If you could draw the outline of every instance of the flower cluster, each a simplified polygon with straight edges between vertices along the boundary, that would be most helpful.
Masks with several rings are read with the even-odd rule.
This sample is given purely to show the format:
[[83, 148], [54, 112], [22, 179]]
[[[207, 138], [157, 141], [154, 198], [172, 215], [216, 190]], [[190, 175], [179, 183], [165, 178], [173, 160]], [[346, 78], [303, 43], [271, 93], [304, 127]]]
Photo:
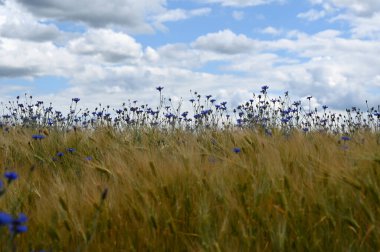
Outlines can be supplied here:
[[[23, 233], [27, 231], [27, 226], [24, 224], [26, 223], [28, 218], [27, 217], [24, 213], [20, 213], [16, 216], [12, 216], [11, 214], [1, 211], [0, 212], [0, 228], [3, 226], [7, 226], [9, 231], [11, 234], [13, 236], [17, 234]], [[8, 187], [10, 183], [18, 178], [18, 173], [9, 171], [4, 173], [4, 178], [8, 181]], [[0, 196], [5, 193], [5, 188], [2, 181], [0, 179]]]
[[[81, 98], [73, 98], [67, 115], [52, 108], [52, 104], [45, 105], [43, 101], [33, 102], [32, 96], [24, 98], [25, 102], [21, 102], [20, 97], [3, 108], [4, 114], [0, 116], [0, 127], [7, 131], [13, 126], [32, 127], [40, 129], [52, 128], [65, 130], [82, 128], [93, 129], [98, 127], [109, 126], [119, 129], [145, 127], [152, 127], [162, 129], [169, 129], [178, 128], [195, 131], [206, 129], [263, 129], [269, 136], [274, 129], [279, 129], [286, 132], [297, 130], [306, 133], [313, 131], [322, 131], [345, 135], [349, 135], [358, 130], [364, 130], [380, 131], [380, 106], [377, 108], [368, 106], [365, 112], [356, 107], [349, 108], [342, 112], [332, 112], [327, 105], [323, 105], [320, 109], [311, 107], [312, 96], [307, 97], [308, 104], [304, 105], [299, 101], [291, 101], [287, 91], [284, 96], [272, 97], [268, 94], [269, 86], [263, 85], [257, 95], [253, 93], [252, 98], [234, 108], [229, 108], [226, 101], [219, 101], [211, 95], [203, 96], [197, 92], [193, 92], [189, 101], [189, 111], [181, 111], [182, 103], [175, 107], [170, 98], [165, 98], [163, 94], [164, 87], [160, 86], [155, 88], [159, 93], [159, 105], [155, 107], [145, 104], [139, 105], [137, 100], [122, 104], [120, 108], [112, 109], [108, 106], [100, 105], [93, 110], [87, 109], [76, 109]], [[43, 140], [46, 135], [36, 134], [31, 137], [36, 140]]]

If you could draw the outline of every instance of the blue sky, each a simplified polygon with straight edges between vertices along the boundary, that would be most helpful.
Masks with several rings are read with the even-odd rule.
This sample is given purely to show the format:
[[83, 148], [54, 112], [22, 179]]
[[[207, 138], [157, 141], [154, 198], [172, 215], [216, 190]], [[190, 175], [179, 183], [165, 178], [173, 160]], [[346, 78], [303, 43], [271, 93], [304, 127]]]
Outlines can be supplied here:
[[364, 107], [366, 99], [375, 107], [380, 101], [380, 48], [380, 1], [370, 0], [195, 0], [188, 1], [176, 0], [87, 0], [77, 1], [41, 0], [37, 1], [19, 0], [2, 0], [0, 4], [0, 101], [5, 102], [25, 92], [60, 106], [68, 105], [73, 97], [81, 97], [83, 103], [91, 107], [99, 102], [117, 106], [130, 99], [148, 102], [156, 99], [156, 85], [164, 86], [165, 95], [176, 101], [190, 97], [190, 90], [196, 90], [236, 104], [250, 98], [263, 85], [269, 85], [272, 94], [277, 95], [289, 90], [293, 99], [304, 99], [309, 95], [313, 95], [313, 107], [328, 104], [330, 108], [341, 109], [351, 106]]

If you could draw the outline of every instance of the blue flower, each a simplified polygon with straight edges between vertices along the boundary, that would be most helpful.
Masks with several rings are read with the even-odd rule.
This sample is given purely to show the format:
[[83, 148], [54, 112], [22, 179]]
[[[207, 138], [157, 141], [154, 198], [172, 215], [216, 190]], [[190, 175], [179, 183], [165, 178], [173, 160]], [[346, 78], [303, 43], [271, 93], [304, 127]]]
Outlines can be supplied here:
[[90, 156], [87, 156], [85, 159], [88, 161], [92, 161], [94, 159]]
[[8, 225], [12, 223], [13, 219], [11, 215], [7, 213], [3, 212], [0, 212], [0, 226], [4, 225]]
[[10, 226], [10, 230], [12, 233], [16, 233], [16, 234], [20, 233], [24, 233], [28, 230], [27, 226], [22, 225], [18, 225], [16, 226]]
[[265, 85], [261, 87], [262, 91], [265, 92], [266, 92], [266, 90], [270, 87], [266, 85]]
[[32, 135], [32, 138], [36, 140], [40, 140], [45, 138], [45, 136], [40, 134], [35, 134], [37, 135]]
[[237, 147], [233, 148], [233, 151], [236, 153], [240, 153], [241, 151], [241, 149]]
[[77, 150], [74, 148], [67, 148], [67, 151], [71, 153], [73, 153]]
[[19, 225], [27, 221], [28, 219], [26, 215], [22, 213], [19, 213], [18, 218], [17, 218], [13, 220], [13, 224], [18, 225]]
[[80, 98], [72, 98], [72, 102], [73, 101], [76, 103], [80, 101]]
[[18, 178], [18, 174], [15, 172], [6, 172], [5, 171], [4, 176], [8, 181], [8, 183], [12, 182], [12, 181], [17, 179]]
[[28, 230], [27, 226], [24, 225], [25, 221], [26, 223], [28, 219], [26, 215], [22, 213], [21, 212], [18, 216], [18, 218], [14, 218], [9, 226], [9, 231], [14, 234], [17, 234], [26, 232]]
[[287, 118], [282, 118], [281, 121], [283, 123], [288, 123], [289, 121], [289, 119]]
[[342, 135], [341, 140], [345, 141], [349, 141], [351, 138], [347, 136], [343, 136]]
[[165, 88], [160, 86], [159, 86], [155, 88], [157, 89], [155, 90], [158, 90], [160, 92]]
[[57, 152], [56, 156], [57, 155], [59, 157], [65, 156], [64, 155], [64, 153], [62, 152]]

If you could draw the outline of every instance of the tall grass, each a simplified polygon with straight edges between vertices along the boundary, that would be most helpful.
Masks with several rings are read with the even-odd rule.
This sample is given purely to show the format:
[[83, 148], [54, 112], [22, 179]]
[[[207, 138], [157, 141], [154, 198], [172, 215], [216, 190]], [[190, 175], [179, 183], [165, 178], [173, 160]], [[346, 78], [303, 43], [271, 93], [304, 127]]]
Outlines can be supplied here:
[[346, 110], [346, 114], [329, 111], [326, 105], [321, 110], [313, 109], [309, 98], [309, 106], [303, 107], [300, 101], [291, 101], [287, 93], [282, 97], [271, 99], [267, 93], [268, 86], [263, 86], [259, 95], [231, 110], [227, 108], [227, 102], [218, 102], [210, 95], [203, 97], [194, 91], [190, 100], [192, 111], [182, 111], [162, 95], [162, 87], [157, 88], [160, 94], [158, 107], [154, 108], [133, 101], [119, 109], [101, 106], [92, 110], [78, 108], [79, 98], [73, 98], [67, 115], [27, 96], [2, 106], [0, 128], [0, 251], [380, 251], [380, 108], [368, 107], [366, 113], [355, 107]]
[[[371, 132], [356, 132], [347, 142], [329, 133], [312, 132], [307, 134], [297, 131], [287, 135], [274, 131], [271, 136], [250, 130], [211, 130], [196, 134], [182, 130], [166, 131], [151, 129], [117, 131], [112, 128], [99, 128], [93, 131], [83, 130], [65, 132], [50, 130], [47, 137], [41, 140], [31, 139], [34, 129], [16, 128], [1, 132], [0, 137], [0, 158], [3, 169], [17, 171], [19, 178], [7, 187], [7, 191], [0, 199], [0, 210], [12, 213], [24, 212], [28, 217], [28, 232], [15, 237], [15, 245], [19, 251], [37, 250], [66, 251], [268, 251], [345, 251], [349, 250], [376, 251], [380, 249], [380, 134]], [[6, 227], [0, 227], [0, 251], [10, 250]], [[102, 196], [106, 187], [109, 194]], [[64, 153], [62, 157], [57, 156], [58, 151]], [[76, 148], [71, 153], [67, 148]]]

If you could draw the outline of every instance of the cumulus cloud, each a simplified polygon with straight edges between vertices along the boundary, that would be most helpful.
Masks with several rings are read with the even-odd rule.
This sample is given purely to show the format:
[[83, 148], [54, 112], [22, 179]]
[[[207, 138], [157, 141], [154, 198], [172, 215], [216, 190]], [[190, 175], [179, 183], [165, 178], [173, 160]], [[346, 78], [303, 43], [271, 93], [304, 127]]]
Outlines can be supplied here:
[[[23, 77], [35, 77], [45, 75], [49, 75], [66, 76], [79, 65], [80, 65], [75, 56], [71, 54], [64, 48], [59, 48], [50, 42], [44, 42], [24, 41], [17, 39], [0, 38], [0, 65], [2, 69], [2, 76]], [[10, 72], [7, 75], [6, 71]]]
[[167, 27], [163, 23], [188, 19], [194, 17], [199, 16], [203, 16], [207, 15], [211, 12], [211, 8], [198, 8], [200, 9], [186, 10], [182, 9], [178, 9], [168, 10], [156, 16], [152, 17], [153, 22], [154, 26], [161, 30], [167, 31]]
[[313, 5], [321, 7], [323, 9], [319, 11], [312, 9], [307, 12], [298, 14], [298, 17], [307, 19], [313, 21], [326, 16], [328, 12], [330, 14], [334, 13], [334, 16], [329, 20], [334, 21], [340, 20], [348, 23], [351, 27], [351, 32], [354, 37], [367, 38], [379, 38], [380, 26], [380, 1], [374, 0], [309, 0]]
[[322, 18], [326, 16], [326, 12], [323, 10], [319, 11], [314, 9], [309, 10], [309, 11], [298, 14], [297, 17], [305, 19], [310, 21], [314, 21]]
[[58, 0], [37, 0], [33, 1], [27, 0], [16, 0], [36, 16], [46, 18], [50, 18], [59, 21], [69, 21], [82, 22], [92, 27], [109, 27], [113, 25], [119, 26], [129, 31], [138, 32], [151, 32], [152, 28], [146, 21], [147, 17], [164, 11], [165, 9], [166, 0], [143, 0], [139, 1], [131, 0], [116, 0], [112, 1], [102, 0], [81, 0], [83, 1], [69, 0], [64, 1]]
[[284, 32], [280, 29], [278, 29], [271, 26], [269, 26], [261, 30], [262, 33], [272, 35], [274, 36], [282, 34]]
[[200, 0], [198, 1], [209, 3], [217, 3], [222, 5], [223, 6], [238, 7], [242, 7], [255, 6], [269, 4], [275, 2], [284, 2], [284, 0]]
[[237, 35], [230, 30], [225, 30], [215, 33], [210, 33], [206, 35], [200, 37], [191, 45], [195, 48], [199, 49], [212, 51], [217, 53], [228, 54], [236, 54], [248, 52], [254, 49], [255, 45], [253, 40], [242, 34]]
[[100, 57], [101, 60], [108, 62], [115, 62], [115, 63], [127, 60], [132, 60], [138, 58], [142, 56], [142, 50], [141, 45], [136, 42], [135, 39], [126, 34], [118, 32], [113, 31], [108, 29], [91, 29], [82, 36], [76, 39], [72, 40], [68, 43], [68, 50], [72, 52], [72, 53], [90, 56]]
[[61, 35], [61, 32], [53, 25], [46, 24], [39, 22], [33, 16], [28, 13], [24, 11], [14, 2], [7, 1], [7, 2], [0, 6], [0, 36], [19, 39], [35, 41], [39, 42], [44, 41], [49, 41], [58, 39]]

